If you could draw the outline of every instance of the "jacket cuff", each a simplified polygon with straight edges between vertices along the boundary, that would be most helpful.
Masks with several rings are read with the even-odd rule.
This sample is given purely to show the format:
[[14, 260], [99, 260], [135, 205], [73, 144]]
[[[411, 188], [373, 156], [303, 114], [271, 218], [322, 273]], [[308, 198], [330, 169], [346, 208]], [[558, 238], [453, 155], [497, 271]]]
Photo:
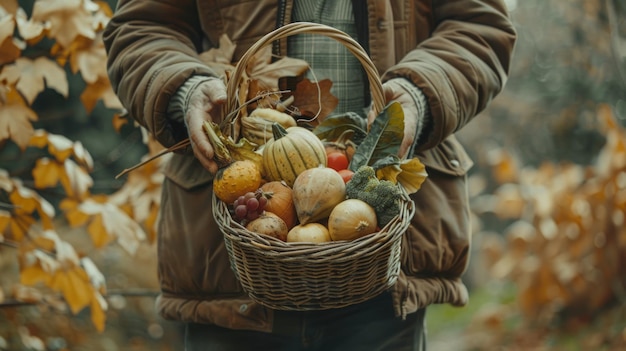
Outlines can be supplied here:
[[177, 122], [184, 123], [184, 117], [188, 108], [190, 99], [194, 91], [198, 86], [207, 81], [213, 79], [217, 79], [219, 78], [195, 75], [188, 79], [180, 86], [172, 97], [167, 108], [167, 113], [170, 119]]
[[392, 78], [387, 82], [393, 82], [399, 86], [411, 96], [417, 109], [417, 118], [415, 135], [415, 139], [408, 152], [407, 157], [410, 158], [414, 157], [414, 151], [417, 145], [419, 145], [425, 133], [426, 127], [429, 124], [431, 117], [430, 109], [427, 102], [427, 98], [420, 88], [419, 88], [406, 78]]
[[405, 319], [407, 315], [415, 312], [432, 304], [449, 304], [456, 307], [461, 307], [466, 305], [469, 300], [469, 294], [467, 288], [460, 278], [430, 277], [423, 277], [409, 276], [401, 269], [397, 282], [391, 289], [392, 298], [394, 299], [394, 308], [396, 316]]

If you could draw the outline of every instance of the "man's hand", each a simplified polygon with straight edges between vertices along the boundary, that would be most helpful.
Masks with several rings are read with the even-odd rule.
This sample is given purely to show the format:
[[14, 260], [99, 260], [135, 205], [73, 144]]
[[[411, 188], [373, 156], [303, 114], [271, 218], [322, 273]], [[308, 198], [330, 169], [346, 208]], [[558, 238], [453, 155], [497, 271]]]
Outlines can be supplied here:
[[226, 89], [224, 84], [221, 79], [216, 78], [212, 78], [201, 83], [190, 92], [184, 118], [185, 124], [187, 128], [191, 146], [195, 156], [205, 168], [213, 174], [217, 172], [218, 166], [214, 159], [214, 151], [203, 128], [204, 121], [212, 121], [219, 124], [221, 118], [223, 105], [226, 101]]
[[[402, 78], [396, 78], [388, 81], [383, 84], [383, 90], [386, 102], [396, 101], [400, 103], [404, 112], [404, 136], [397, 155], [402, 159], [406, 157], [417, 136], [418, 129], [421, 130], [421, 124], [422, 112], [418, 108], [417, 104], [414, 97], [408, 89], [418, 89]], [[368, 126], [372, 123], [377, 116], [371, 109], [368, 115]]]

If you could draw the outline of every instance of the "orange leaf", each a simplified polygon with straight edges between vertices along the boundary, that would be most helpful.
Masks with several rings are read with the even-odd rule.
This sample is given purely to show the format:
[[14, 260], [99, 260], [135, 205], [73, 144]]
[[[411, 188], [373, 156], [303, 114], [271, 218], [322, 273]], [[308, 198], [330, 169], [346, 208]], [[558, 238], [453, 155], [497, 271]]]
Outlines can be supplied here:
[[112, 123], [115, 131], [119, 133], [124, 125], [128, 124], [129, 121], [127, 116], [120, 113], [113, 114], [113, 118]]
[[121, 110], [123, 107], [111, 87], [109, 79], [101, 78], [95, 82], [87, 86], [81, 95], [80, 98], [88, 113], [91, 113], [99, 100], [103, 101], [105, 107], [113, 109], [117, 109]]
[[517, 163], [513, 156], [504, 150], [502, 149], [494, 149], [488, 153], [488, 161], [491, 167], [494, 178], [497, 182], [501, 184], [509, 182], [514, 182], [518, 180], [519, 169], [518, 168]]
[[148, 215], [144, 221], [144, 226], [146, 230], [149, 242], [154, 243], [156, 239], [157, 235], [157, 230], [156, 228], [159, 211], [159, 205], [153, 205]]
[[14, 61], [21, 56], [21, 49], [15, 42], [14, 38], [6, 38], [4, 41], [0, 42], [0, 66]]
[[304, 118], [311, 119], [315, 117], [314, 125], [322, 121], [335, 109], [339, 102], [338, 98], [331, 94], [332, 81], [328, 79], [320, 81], [316, 84], [308, 79], [304, 79], [297, 84], [294, 93], [293, 91], [294, 101], [291, 106], [296, 107]]
[[31, 122], [38, 119], [37, 114], [27, 106], [19, 94], [16, 90], [11, 89], [7, 92], [5, 101], [0, 101], [0, 143], [11, 138], [21, 150], [25, 150], [34, 131]]
[[1, 234], [4, 233], [7, 228], [8, 228], [11, 221], [11, 216], [9, 212], [2, 210], [0, 210], [0, 238], [2, 237]]
[[21, 49], [18, 45], [13, 37], [14, 27], [15, 29], [15, 23], [13, 17], [9, 15], [0, 18], [0, 65], [15, 61], [21, 54]]

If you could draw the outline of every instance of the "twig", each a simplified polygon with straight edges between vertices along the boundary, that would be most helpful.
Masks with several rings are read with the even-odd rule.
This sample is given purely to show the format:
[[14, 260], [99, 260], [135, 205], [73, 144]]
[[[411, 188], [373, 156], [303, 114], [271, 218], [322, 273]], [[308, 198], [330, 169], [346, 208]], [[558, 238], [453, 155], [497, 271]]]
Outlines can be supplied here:
[[[111, 289], [102, 297], [109, 298], [114, 296], [135, 297], [156, 297], [161, 293], [157, 290], [145, 289], [123, 290], [117, 289]], [[0, 302], [0, 308], [20, 307], [24, 307], [33, 306], [41, 304], [45, 304], [45, 301], [22, 301], [14, 299], [7, 299], [7, 300]], [[61, 294], [57, 296], [61, 299]]]
[[186, 148], [190, 143], [189, 137], [187, 138], [153, 156], [129, 168], [127, 168], [117, 175], [116, 174], [115, 180], [126, 174], [152, 161], [162, 156], [171, 152]]

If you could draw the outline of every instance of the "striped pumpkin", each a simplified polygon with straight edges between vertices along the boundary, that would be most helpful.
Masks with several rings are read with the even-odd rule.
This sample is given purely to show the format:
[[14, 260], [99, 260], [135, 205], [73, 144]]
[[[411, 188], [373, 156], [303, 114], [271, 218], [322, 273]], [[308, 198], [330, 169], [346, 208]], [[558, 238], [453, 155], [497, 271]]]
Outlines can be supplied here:
[[286, 129], [276, 122], [272, 126], [273, 138], [266, 143], [263, 149], [263, 164], [265, 177], [270, 181], [277, 181], [284, 180], [291, 188], [297, 176], [305, 170], [323, 165], [327, 166], [327, 158], [324, 145], [320, 139], [311, 131], [302, 127], [295, 126]]

